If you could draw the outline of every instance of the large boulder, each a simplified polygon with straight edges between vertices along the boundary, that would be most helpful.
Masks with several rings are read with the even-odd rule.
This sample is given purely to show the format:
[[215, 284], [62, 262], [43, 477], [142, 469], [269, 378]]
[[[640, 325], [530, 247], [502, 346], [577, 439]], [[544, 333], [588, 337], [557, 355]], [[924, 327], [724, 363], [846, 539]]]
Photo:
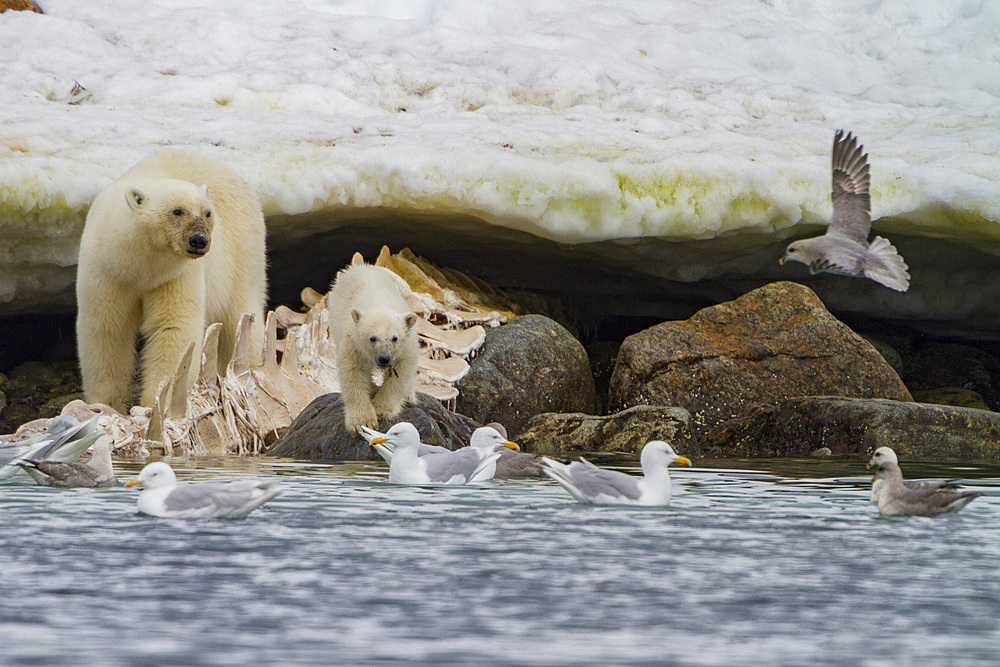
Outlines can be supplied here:
[[738, 417], [719, 424], [705, 435], [701, 444], [705, 452], [720, 456], [805, 456], [824, 446], [834, 455], [863, 455], [881, 446], [892, 447], [899, 455], [914, 458], [956, 458], [997, 461], [1000, 457], [1000, 413], [982, 410], [908, 402], [823, 396], [794, 397], [774, 406], [759, 406]]
[[689, 412], [681, 408], [649, 406], [637, 406], [609, 416], [597, 416], [578, 413], [570, 414], [555, 414], [551, 413], [536, 415], [529, 421], [526, 429], [517, 438], [518, 444], [528, 451], [547, 455], [562, 456], [577, 452], [614, 452], [639, 453], [648, 440], [663, 440], [671, 444], [678, 453], [689, 453]]
[[888, 362], [866, 341], [829, 313], [812, 290], [792, 282], [777, 282], [762, 287], [735, 300], [701, 310], [686, 321], [665, 322], [626, 338], [620, 350], [609, 393], [611, 411], [643, 404], [684, 407], [692, 413], [691, 433], [696, 439], [715, 425], [753, 406], [772, 405], [792, 396], [823, 395], [911, 401], [910, 393]]
[[[282, 436], [266, 451], [267, 455], [300, 459], [349, 460], [382, 460], [364, 438], [349, 433], [344, 426], [344, 407], [339, 393], [331, 393], [316, 398], [300, 413]], [[472, 432], [481, 425], [465, 417], [446, 410], [439, 401], [425, 394], [418, 393], [416, 404], [406, 407], [396, 419], [380, 421], [379, 430], [386, 431], [395, 423], [402, 421], [412, 422], [421, 435], [421, 441], [427, 444], [444, 446], [450, 449], [457, 449], [467, 445]]]
[[581, 344], [561, 325], [541, 315], [522, 316], [501, 327], [488, 330], [485, 341], [466, 376], [458, 384], [459, 394], [456, 411], [482, 423], [500, 422], [513, 434], [519, 434], [533, 415], [551, 412], [594, 412], [596, 399], [595, 385], [587, 353]]

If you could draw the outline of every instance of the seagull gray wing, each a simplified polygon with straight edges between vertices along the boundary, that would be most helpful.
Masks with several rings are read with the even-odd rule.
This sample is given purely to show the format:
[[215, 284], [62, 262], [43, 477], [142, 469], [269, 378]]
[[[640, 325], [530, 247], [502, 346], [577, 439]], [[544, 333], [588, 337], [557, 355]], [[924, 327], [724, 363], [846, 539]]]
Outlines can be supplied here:
[[441, 453], [432, 453], [421, 456], [420, 459], [426, 463], [426, 473], [430, 481], [434, 483], [447, 483], [457, 475], [464, 478], [466, 482], [478, 469], [482, 460], [477, 452], [471, 448], [463, 448], [456, 451], [448, 451]]
[[164, 508], [171, 512], [184, 512], [212, 508], [213, 514], [219, 516], [230, 515], [266, 494], [277, 483], [272, 481], [239, 480], [228, 482], [198, 482], [178, 485], [164, 499]]
[[844, 130], [838, 130], [835, 135], [832, 154], [832, 196], [833, 210], [832, 221], [825, 235], [845, 237], [867, 246], [871, 226], [870, 209], [870, 181], [868, 156], [851, 133], [844, 134]]
[[541, 462], [541, 457], [535, 454], [520, 452], [516, 452], [506, 448], [501, 448], [494, 479], [511, 479], [524, 478], [545, 477]]
[[641, 494], [636, 478], [630, 475], [617, 471], [602, 469], [581, 458], [581, 460], [570, 464], [567, 471], [570, 478], [584, 496], [591, 499], [595, 499], [602, 495], [614, 497], [625, 497], [631, 500], [638, 500]]
[[109, 477], [87, 465], [76, 463], [66, 463], [51, 461], [24, 461], [19, 463], [39, 484], [70, 488], [95, 488], [109, 485], [114, 479], [113, 475]]
[[891, 494], [886, 500], [887, 509], [894, 513], [913, 515], [934, 515], [957, 511], [982, 494], [976, 493], [966, 493], [951, 489], [938, 489], [916, 488], [904, 486], [901, 492]]
[[426, 464], [426, 472], [431, 482], [440, 483], [448, 482], [456, 475], [460, 475], [467, 480], [478, 466], [480, 459], [476, 452], [468, 448], [464, 448], [455, 452], [435, 453], [428, 454], [421, 457]]

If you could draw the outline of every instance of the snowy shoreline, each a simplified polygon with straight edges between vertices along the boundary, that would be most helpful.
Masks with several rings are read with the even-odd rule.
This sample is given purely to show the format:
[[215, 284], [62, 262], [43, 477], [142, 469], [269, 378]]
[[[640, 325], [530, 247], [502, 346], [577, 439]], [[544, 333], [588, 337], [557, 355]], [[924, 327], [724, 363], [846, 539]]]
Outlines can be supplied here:
[[[1000, 9], [976, 2], [823, 2], [816, 8], [797, 2], [486, 3], [473, 8], [462, 2], [304, 2], [289, 8], [262, 2], [103, 3], [99, 6], [48, 0], [43, 15], [9, 12], [0, 17], [0, 40], [9, 56], [0, 73], [0, 239], [0, 307], [21, 308], [67, 290], [86, 209], [94, 195], [136, 161], [165, 145], [193, 149], [229, 163], [256, 188], [269, 217], [382, 208], [466, 216], [564, 243], [646, 239], [697, 240], [735, 233], [761, 234], [777, 241], [829, 217], [829, 144], [837, 126], [855, 130], [872, 156], [874, 217], [890, 219], [891, 231], [972, 243], [994, 253], [1000, 236], [1000, 128], [995, 121], [1000, 75], [995, 34], [1000, 31]], [[87, 89], [72, 96], [74, 81]]]

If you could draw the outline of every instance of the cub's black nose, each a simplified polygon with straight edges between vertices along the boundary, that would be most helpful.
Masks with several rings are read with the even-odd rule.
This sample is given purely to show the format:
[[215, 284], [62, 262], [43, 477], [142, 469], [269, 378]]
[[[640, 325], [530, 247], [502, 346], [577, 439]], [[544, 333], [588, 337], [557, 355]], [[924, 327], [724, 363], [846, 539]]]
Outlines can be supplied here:
[[377, 361], [378, 365], [384, 367], [389, 365], [391, 360], [390, 356], [378, 356]]
[[189, 237], [188, 242], [189, 247], [194, 250], [204, 250], [208, 247], [209, 241], [208, 237], [203, 234], [197, 233], [198, 234], [193, 234]]

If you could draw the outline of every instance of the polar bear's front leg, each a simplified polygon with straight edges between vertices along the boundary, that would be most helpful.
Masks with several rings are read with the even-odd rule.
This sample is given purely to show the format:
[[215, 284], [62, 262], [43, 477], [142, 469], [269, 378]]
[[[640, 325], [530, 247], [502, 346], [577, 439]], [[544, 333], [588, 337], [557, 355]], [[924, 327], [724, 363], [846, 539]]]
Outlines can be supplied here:
[[78, 298], [77, 341], [85, 397], [88, 402], [106, 404], [123, 413], [128, 411], [132, 377], [135, 369], [136, 355], [136, 338], [140, 323], [140, 305], [137, 298], [125, 294], [105, 284], [80, 281]]
[[[204, 333], [204, 287], [201, 281], [181, 280], [165, 284], [148, 294], [145, 301], [141, 332], [144, 338], [144, 345], [142, 353], [142, 383], [141, 406], [152, 406], [160, 383], [165, 376], [173, 376], [183, 353], [191, 342], [199, 344]], [[188, 383], [192, 381], [198, 365], [193, 363], [189, 373]]]
[[344, 404], [344, 416], [345, 426], [351, 433], [359, 434], [361, 425], [374, 429], [378, 427], [378, 415], [371, 399], [373, 383], [371, 377], [371, 368], [348, 352], [351, 342], [346, 341], [337, 348], [338, 371], [341, 388], [341, 398]]
[[400, 358], [390, 370], [384, 373], [384, 380], [382, 386], [378, 388], [372, 401], [377, 413], [384, 418], [395, 419], [406, 405], [415, 403], [416, 378], [418, 358], [414, 356]]

